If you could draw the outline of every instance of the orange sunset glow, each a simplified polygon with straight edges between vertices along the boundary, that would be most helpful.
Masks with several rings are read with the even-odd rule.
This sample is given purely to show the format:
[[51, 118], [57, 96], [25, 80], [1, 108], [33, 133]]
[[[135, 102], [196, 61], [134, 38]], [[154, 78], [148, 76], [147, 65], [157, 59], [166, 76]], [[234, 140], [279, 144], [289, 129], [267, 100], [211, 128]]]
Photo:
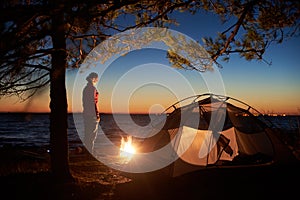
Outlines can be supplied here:
[[[120, 113], [159, 113], [172, 104], [180, 100], [175, 97], [171, 94], [159, 95], [159, 97], [153, 95], [150, 97], [147, 95], [139, 94], [137, 93], [130, 99], [128, 103], [120, 101], [116, 101], [115, 112]], [[299, 111], [300, 105], [293, 96], [286, 96], [283, 98], [276, 95], [272, 96], [268, 96], [262, 93], [260, 97], [245, 95], [238, 98], [241, 100], [255, 108], [264, 114], [271, 114], [275, 113], [280, 114], [290, 114], [292, 115], [299, 114], [300, 110]], [[17, 97], [5, 98], [1, 100], [0, 108], [0, 112], [50, 112], [49, 103], [50, 103], [50, 99], [47, 93], [45, 93], [37, 97], [20, 103]], [[111, 101], [111, 99], [103, 94], [100, 99], [99, 106], [101, 113], [112, 113], [113, 111]], [[72, 110], [72, 102], [69, 101], [68, 110], [71, 114]], [[80, 103], [76, 108], [75, 112], [81, 112], [82, 110]], [[300, 99], [300, 96], [295, 98]], [[235, 98], [237, 97], [231, 96]]]

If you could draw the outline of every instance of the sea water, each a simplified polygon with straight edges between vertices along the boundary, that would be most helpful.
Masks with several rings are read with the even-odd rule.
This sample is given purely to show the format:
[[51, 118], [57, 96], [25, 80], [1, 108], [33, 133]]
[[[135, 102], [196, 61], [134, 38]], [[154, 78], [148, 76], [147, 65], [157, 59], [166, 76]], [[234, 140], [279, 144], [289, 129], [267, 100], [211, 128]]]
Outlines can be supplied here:
[[[50, 124], [49, 113], [0, 113], [0, 147], [11, 146], [15, 147], [19, 146], [26, 147], [43, 147], [49, 145], [50, 137], [50, 132], [49, 128]], [[116, 143], [121, 141], [121, 137], [128, 135], [127, 130], [129, 130], [133, 123], [141, 127], [149, 125], [151, 120], [149, 115], [138, 114], [136, 115], [130, 115], [130, 119], [126, 116], [122, 117], [122, 114], [119, 114], [116, 121], [114, 116], [110, 114], [102, 114], [98, 134], [95, 145], [102, 142], [100, 137], [104, 134], [111, 140]], [[82, 133], [82, 127], [83, 121], [80, 113], [76, 114], [68, 114], [68, 139], [70, 148], [74, 148], [82, 144], [81, 139], [83, 138]], [[126, 129], [124, 131], [124, 127], [129, 127]], [[74, 117], [79, 120], [74, 120]]]
[[[49, 146], [50, 137], [49, 124], [50, 126], [49, 113], [0, 113], [0, 147], [10, 146], [37, 147], [45, 147]], [[128, 119], [128, 115], [118, 115], [117, 120], [114, 115], [108, 114], [103, 114], [101, 117], [100, 127], [97, 139], [96, 140], [96, 146], [103, 142], [102, 137], [103, 139], [104, 133], [110, 140], [116, 144], [121, 141], [121, 137], [138, 131], [137, 127], [143, 128], [148, 126], [155, 120], [155, 116], [140, 114], [130, 115]], [[68, 115], [68, 139], [70, 148], [74, 148], [82, 144], [81, 139], [82, 137], [80, 129], [82, 122], [80, 117], [80, 113], [75, 115], [71, 114]], [[288, 129], [295, 130], [299, 129], [300, 116], [271, 116], [267, 118], [277, 127], [284, 129]], [[79, 121], [74, 121], [74, 116], [78, 116]]]

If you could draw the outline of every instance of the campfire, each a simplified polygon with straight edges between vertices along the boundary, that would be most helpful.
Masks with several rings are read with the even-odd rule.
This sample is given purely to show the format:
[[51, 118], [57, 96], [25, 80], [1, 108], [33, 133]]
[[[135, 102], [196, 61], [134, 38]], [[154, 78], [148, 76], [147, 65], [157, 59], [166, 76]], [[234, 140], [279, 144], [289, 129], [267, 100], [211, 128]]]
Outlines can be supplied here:
[[131, 159], [133, 155], [134, 155], [136, 151], [132, 144], [132, 136], [127, 136], [126, 139], [123, 137], [121, 139], [120, 152], [120, 156], [124, 158]]

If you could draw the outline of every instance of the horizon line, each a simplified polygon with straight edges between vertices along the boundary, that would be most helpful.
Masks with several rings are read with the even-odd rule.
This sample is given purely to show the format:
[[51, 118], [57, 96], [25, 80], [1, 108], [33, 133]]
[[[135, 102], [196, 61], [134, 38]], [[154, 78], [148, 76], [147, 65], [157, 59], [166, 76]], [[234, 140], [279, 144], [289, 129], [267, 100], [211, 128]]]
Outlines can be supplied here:
[[[0, 111], [0, 114], [49, 114], [52, 112], [43, 112], [25, 111]], [[141, 115], [159, 115], [164, 113], [149, 113], [135, 112], [131, 113], [121, 112], [114, 113], [110, 112], [100, 112], [100, 116], [101, 114], [104, 115], [120, 114], [136, 115], [140, 114]], [[262, 113], [263, 116], [300, 116], [300, 114], [284, 113], [268, 113], [264, 114]], [[67, 114], [82, 114], [82, 112], [67, 112]]]

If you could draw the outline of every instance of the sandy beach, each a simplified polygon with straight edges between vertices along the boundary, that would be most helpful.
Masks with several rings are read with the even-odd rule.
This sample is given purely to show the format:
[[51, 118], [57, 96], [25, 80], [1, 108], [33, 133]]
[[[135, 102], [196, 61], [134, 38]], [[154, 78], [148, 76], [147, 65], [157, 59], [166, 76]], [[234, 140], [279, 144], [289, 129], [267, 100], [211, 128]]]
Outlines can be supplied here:
[[299, 196], [298, 191], [300, 176], [299, 169], [299, 162], [291, 165], [275, 165], [256, 167], [230, 168], [221, 169], [221, 168], [208, 169], [202, 170], [174, 178], [167, 177], [157, 173], [137, 174], [130, 175], [111, 169], [104, 165], [87, 153], [79, 153], [75, 151], [70, 151], [70, 169], [75, 181], [70, 183], [63, 184], [54, 182], [49, 171], [49, 155], [44, 149], [30, 148], [2, 148], [0, 152], [1, 158], [0, 171], [1, 199], [100, 199], [123, 200], [138, 199], [237, 199], [268, 199], [274, 197], [288, 199]]

